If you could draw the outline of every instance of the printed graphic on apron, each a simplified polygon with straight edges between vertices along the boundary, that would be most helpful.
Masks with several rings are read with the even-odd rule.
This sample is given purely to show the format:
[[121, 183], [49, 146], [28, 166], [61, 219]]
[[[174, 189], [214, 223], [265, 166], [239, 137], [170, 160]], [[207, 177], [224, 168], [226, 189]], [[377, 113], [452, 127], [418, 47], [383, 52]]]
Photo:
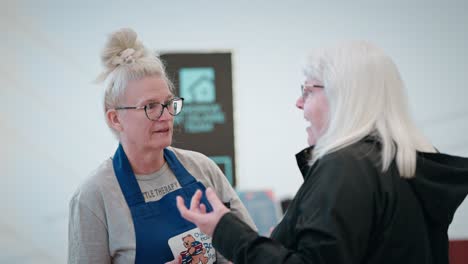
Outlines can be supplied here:
[[182, 258], [182, 264], [211, 264], [215, 263], [216, 259], [215, 249], [212, 246], [212, 239], [197, 228], [196, 228], [183, 233], [169, 239], [168, 243], [170, 247], [175, 259], [180, 255]]

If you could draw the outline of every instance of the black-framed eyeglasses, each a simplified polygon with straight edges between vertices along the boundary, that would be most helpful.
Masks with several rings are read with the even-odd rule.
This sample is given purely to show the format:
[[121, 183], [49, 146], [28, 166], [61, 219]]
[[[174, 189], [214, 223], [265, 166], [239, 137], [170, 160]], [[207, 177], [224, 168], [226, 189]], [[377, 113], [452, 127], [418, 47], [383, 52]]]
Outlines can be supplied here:
[[149, 103], [143, 106], [137, 107], [123, 106], [113, 108], [116, 110], [122, 110], [133, 109], [140, 110], [144, 109], [146, 116], [149, 120], [155, 121], [159, 119], [162, 115], [165, 107], [171, 115], [174, 116], [178, 115], [182, 110], [184, 98], [175, 97], [164, 103], [159, 103], [155, 102]]
[[305, 99], [307, 98], [310, 93], [311, 95], [311, 91], [306, 88], [322, 88], [323, 90], [324, 86], [322, 85], [318, 85], [306, 84], [302, 84], [301, 87], [301, 94], [303, 99]]

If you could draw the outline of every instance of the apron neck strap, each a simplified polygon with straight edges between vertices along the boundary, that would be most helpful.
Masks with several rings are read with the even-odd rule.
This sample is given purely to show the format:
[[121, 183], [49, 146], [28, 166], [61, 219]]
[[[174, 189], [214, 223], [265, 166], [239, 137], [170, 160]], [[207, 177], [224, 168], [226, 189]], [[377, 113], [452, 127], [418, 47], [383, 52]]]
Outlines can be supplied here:
[[137, 181], [130, 164], [121, 144], [119, 146], [115, 153], [112, 161], [115, 173], [121, 189], [127, 203], [130, 207], [136, 205], [146, 203], [140, 189]]
[[[121, 144], [119, 146], [115, 153], [112, 161], [113, 163], [114, 171], [127, 204], [131, 207], [140, 204], [144, 204], [145, 202], [144, 198], [128, 159]], [[176, 177], [182, 188], [196, 182], [195, 178], [184, 168], [173, 152], [166, 148], [163, 151], [164, 157], [170, 168]]]
[[195, 178], [190, 174], [180, 162], [172, 151], [166, 148], [164, 150], [164, 157], [168, 165], [175, 175], [181, 186], [184, 187], [188, 185], [196, 182]]

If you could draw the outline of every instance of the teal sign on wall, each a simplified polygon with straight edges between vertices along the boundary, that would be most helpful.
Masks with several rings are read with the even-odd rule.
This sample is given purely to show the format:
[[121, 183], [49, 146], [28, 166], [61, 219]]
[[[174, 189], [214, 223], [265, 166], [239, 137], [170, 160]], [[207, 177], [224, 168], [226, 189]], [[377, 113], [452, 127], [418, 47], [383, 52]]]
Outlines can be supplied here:
[[215, 84], [215, 72], [213, 68], [209, 67], [202, 68], [184, 68], [180, 69], [179, 74], [180, 96], [184, 98], [184, 103], [211, 103], [215, 102], [216, 93]]
[[215, 128], [215, 124], [223, 124], [225, 121], [225, 113], [223, 112], [221, 107], [216, 101], [215, 69], [211, 67], [192, 67], [188, 68], [183, 68], [179, 69], [179, 95], [184, 98], [184, 111], [178, 116], [175, 121], [177, 125], [183, 125], [184, 129], [186, 133], [203, 133], [212, 132]]
[[160, 55], [166, 65], [169, 77], [175, 83], [176, 94], [184, 98], [183, 112], [174, 119], [174, 128], [173, 146], [201, 152], [212, 159], [224, 173], [233, 186], [236, 182], [235, 169], [234, 130], [232, 96], [232, 69], [230, 53], [168, 53]]
[[209, 158], [213, 160], [219, 166], [220, 166], [230, 183], [233, 183], [234, 181], [233, 175], [232, 158], [228, 156], [210, 156]]

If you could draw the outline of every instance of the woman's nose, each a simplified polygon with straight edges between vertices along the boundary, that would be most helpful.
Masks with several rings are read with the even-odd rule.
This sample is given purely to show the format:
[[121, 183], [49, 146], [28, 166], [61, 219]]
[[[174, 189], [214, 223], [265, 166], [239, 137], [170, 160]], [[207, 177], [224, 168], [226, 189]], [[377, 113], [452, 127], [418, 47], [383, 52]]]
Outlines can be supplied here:
[[302, 96], [301, 96], [297, 99], [296, 103], [296, 107], [300, 109], [303, 109], [304, 100]]

